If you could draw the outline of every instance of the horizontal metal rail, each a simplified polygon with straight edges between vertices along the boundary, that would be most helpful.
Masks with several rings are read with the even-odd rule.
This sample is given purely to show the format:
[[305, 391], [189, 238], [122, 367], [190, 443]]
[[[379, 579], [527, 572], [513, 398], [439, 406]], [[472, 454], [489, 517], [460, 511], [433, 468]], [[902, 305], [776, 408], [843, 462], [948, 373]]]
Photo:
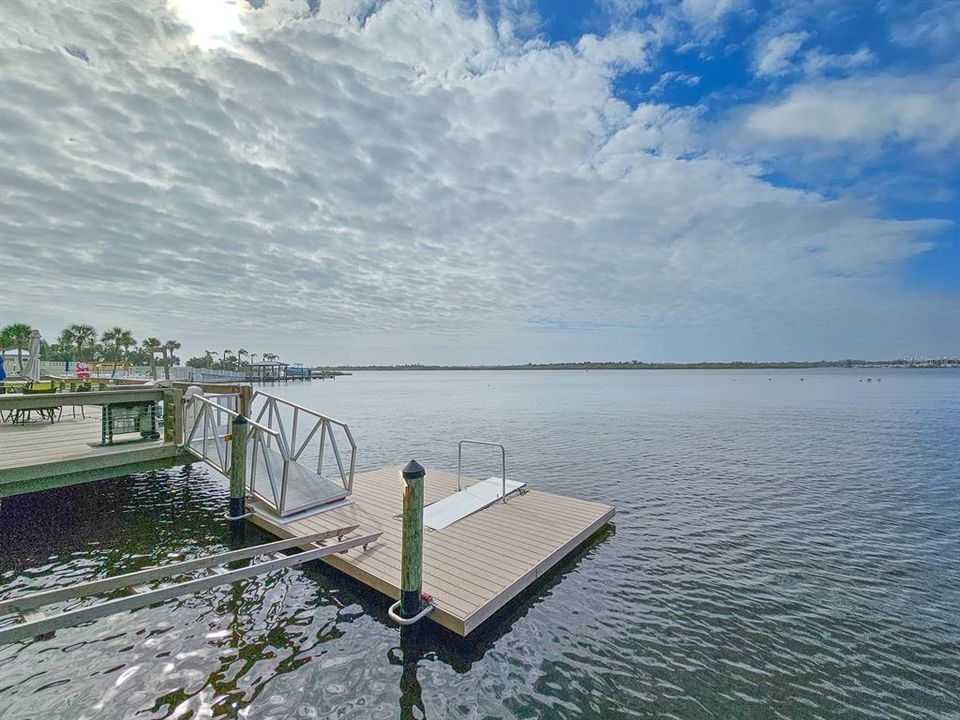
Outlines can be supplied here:
[[[239, 417], [239, 412], [208, 399], [211, 396], [199, 395], [194, 395], [187, 401], [190, 402], [197, 400], [213, 408], [216, 412], [222, 412], [228, 415], [231, 419]], [[272, 435], [276, 437], [280, 437], [280, 432], [248, 418], [247, 423], [251, 428]]]
[[198, 569], [240, 560], [287, 549], [308, 543], [318, 542], [335, 537], [340, 538], [357, 529], [358, 524], [337, 529], [250, 547], [161, 566], [152, 567], [130, 573], [60, 588], [40, 592], [0, 601], [0, 615], [16, 611], [22, 611], [58, 602], [112, 591], [157, 579], [174, 576]]
[[136, 402], [163, 401], [163, 388], [143, 388], [79, 392], [28, 394], [0, 394], [0, 410], [7, 411], [14, 410], [39, 409], [69, 406], [109, 405]]
[[502, 470], [501, 474], [502, 486], [502, 492], [500, 502], [505, 504], [506, 500], [506, 472], [505, 449], [503, 445], [497, 442], [480, 440], [467, 439], [459, 440], [458, 447], [458, 473], [457, 477], [458, 487], [458, 491], [462, 490], [461, 479], [462, 457], [462, 450], [464, 444], [499, 447], [501, 451], [501, 462]]
[[377, 532], [291, 555], [206, 577], [165, 586], [127, 597], [112, 600], [50, 616], [44, 616], [27, 622], [0, 628], [0, 644], [14, 642], [109, 615], [150, 605], [166, 600], [284, 568], [297, 565], [335, 553], [340, 553], [361, 545], [365, 546], [379, 538], [383, 532]]

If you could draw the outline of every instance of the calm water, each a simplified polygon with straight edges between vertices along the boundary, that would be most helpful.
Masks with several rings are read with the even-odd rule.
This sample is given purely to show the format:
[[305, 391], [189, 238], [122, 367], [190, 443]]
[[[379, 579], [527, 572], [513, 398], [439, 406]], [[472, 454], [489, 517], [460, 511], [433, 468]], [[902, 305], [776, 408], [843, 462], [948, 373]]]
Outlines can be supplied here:
[[[850, 371], [781, 372], [527, 372], [375, 373], [279, 389], [280, 393], [349, 421], [358, 440], [362, 469], [418, 458], [428, 468], [454, 468], [459, 437], [503, 438], [512, 475], [541, 488], [616, 504], [615, 522], [549, 579], [466, 642], [437, 629], [404, 644], [385, 617], [387, 601], [323, 566], [284, 571], [0, 649], [0, 718], [318, 717], [719, 718], [959, 718], [960, 704], [960, 371]], [[98, 577], [227, 548], [228, 532], [217, 516], [225, 507], [225, 487], [198, 465], [9, 500], [0, 504], [0, 597]], [[474, 473], [493, 474], [495, 463], [477, 460]]]

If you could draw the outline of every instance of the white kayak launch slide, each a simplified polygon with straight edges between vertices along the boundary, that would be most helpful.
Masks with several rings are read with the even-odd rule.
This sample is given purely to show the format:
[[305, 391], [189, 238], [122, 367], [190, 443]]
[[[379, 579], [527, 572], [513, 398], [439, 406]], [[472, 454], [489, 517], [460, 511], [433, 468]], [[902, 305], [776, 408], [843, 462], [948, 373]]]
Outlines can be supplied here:
[[[430, 529], [437, 530], [447, 527], [455, 522], [484, 508], [500, 499], [502, 495], [503, 481], [498, 477], [491, 477], [425, 507], [423, 519], [424, 525]], [[506, 484], [506, 492], [507, 496], [525, 486], [527, 483], [508, 480]]]

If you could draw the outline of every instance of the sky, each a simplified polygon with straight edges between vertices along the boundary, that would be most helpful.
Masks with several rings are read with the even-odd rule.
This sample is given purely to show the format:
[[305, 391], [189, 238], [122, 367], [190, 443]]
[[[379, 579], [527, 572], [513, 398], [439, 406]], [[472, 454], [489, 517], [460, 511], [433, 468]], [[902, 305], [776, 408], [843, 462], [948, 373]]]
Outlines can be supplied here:
[[596, 360], [693, 361], [919, 357], [960, 353], [960, 1], [684, 0], [226, 0], [3, 0], [0, 11], [0, 323], [29, 322], [51, 340], [67, 324], [80, 322], [182, 341], [184, 357], [239, 347], [309, 364], [508, 363]]

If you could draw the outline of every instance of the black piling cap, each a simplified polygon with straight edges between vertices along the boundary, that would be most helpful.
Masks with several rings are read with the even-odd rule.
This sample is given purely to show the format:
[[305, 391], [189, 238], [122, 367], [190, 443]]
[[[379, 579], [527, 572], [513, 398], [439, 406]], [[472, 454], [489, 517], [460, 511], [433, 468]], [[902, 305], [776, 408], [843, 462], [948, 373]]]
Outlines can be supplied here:
[[423, 478], [425, 475], [425, 470], [416, 460], [412, 460], [402, 469], [402, 475], [405, 480], [412, 479]]

